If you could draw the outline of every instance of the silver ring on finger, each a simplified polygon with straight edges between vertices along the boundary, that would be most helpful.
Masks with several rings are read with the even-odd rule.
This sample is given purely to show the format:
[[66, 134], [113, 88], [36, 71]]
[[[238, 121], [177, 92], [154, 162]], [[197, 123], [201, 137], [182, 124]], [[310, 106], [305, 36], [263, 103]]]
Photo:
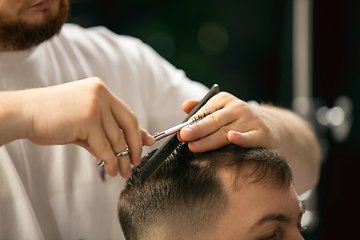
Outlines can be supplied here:
[[116, 154], [116, 156], [118, 159], [124, 156], [126, 156], [130, 154], [130, 149], [128, 146], [126, 149]]

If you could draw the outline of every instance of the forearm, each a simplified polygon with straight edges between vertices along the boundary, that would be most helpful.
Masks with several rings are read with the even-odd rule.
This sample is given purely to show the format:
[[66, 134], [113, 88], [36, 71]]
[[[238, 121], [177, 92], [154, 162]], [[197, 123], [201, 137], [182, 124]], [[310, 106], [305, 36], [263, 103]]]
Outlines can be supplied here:
[[288, 110], [266, 105], [259, 105], [273, 122], [273, 126], [276, 126], [280, 136], [280, 143], [277, 150], [286, 158], [292, 170], [293, 174], [294, 186], [298, 194], [302, 193], [310, 189], [315, 187], [318, 181], [320, 172], [320, 149], [314, 132], [306, 121], [305, 121], [299, 116]]
[[13, 141], [17, 139], [26, 138], [27, 124], [26, 118], [23, 111], [24, 107], [23, 98], [23, 91], [11, 91], [7, 92], [0, 92], [0, 146], [6, 143]]

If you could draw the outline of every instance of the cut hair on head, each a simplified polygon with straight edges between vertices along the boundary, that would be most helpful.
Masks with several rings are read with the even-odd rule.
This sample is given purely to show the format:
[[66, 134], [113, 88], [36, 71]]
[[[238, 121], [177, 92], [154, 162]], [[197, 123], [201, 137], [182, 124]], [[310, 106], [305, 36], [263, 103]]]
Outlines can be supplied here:
[[190, 151], [186, 143], [180, 145], [166, 160], [161, 166], [147, 181], [144, 185], [140, 186], [138, 178], [141, 169], [154, 153], [154, 151], [143, 157], [141, 164], [133, 169], [133, 176], [127, 180], [125, 189], [121, 192], [118, 208], [119, 218], [126, 240], [153, 239], [210, 239], [218, 219], [226, 210], [228, 203], [228, 197], [218, 173], [220, 169], [228, 169], [235, 170], [234, 187], [239, 181], [248, 180], [252, 183], [266, 184], [271, 187], [287, 190], [291, 186], [292, 177], [291, 170], [285, 159], [274, 151], [260, 148], [243, 148], [232, 144], [219, 149], [201, 153], [194, 153]]

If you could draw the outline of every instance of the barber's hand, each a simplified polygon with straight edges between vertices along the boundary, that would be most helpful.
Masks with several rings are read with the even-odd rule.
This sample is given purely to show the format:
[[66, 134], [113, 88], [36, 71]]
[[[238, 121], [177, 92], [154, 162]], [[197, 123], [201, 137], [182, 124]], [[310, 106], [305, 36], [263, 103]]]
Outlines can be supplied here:
[[[286, 158], [292, 170], [294, 186], [296, 190], [299, 194], [315, 187], [319, 178], [320, 168], [320, 148], [315, 135], [310, 125], [299, 116], [292, 111], [264, 104], [249, 104], [227, 93], [221, 92], [210, 99], [205, 106], [200, 109], [197, 114], [201, 117], [204, 113], [209, 115], [195, 124], [183, 128], [178, 135], [180, 140], [189, 142], [189, 147], [192, 152], [203, 152], [209, 150], [216, 149], [231, 143], [244, 147], [262, 147], [276, 150]], [[192, 108], [200, 101], [198, 100], [188, 100], [183, 103], [182, 107], [185, 112], [189, 113]]]
[[[260, 105], [251, 105], [243, 101], [228, 93], [220, 92], [209, 100], [198, 112], [197, 115], [201, 116], [205, 114], [210, 114], [203, 119], [195, 124], [186, 127], [181, 130], [178, 136], [181, 141], [189, 142], [189, 149], [194, 152], [202, 152], [219, 148], [232, 143], [244, 147], [261, 147], [275, 149], [279, 149], [281, 138], [278, 129], [282, 126], [266, 112]], [[189, 113], [192, 109], [200, 100], [188, 100], [183, 103], [182, 108], [185, 112]]]
[[[127, 105], [113, 95], [100, 79], [96, 78], [82, 80], [50, 87], [27, 90], [22, 91], [27, 100], [25, 111], [30, 122], [26, 137], [36, 144], [45, 145], [53, 145], [73, 143], [78, 145], [84, 148], [97, 158], [106, 162], [105, 169], [109, 175], [116, 176], [118, 172], [125, 178], [131, 177], [130, 162], [134, 165], [138, 165], [141, 160], [142, 145], [152, 145], [155, 140], [144, 130], [139, 127], [137, 118]], [[130, 156], [123, 157], [118, 160], [115, 154], [124, 150], [128, 146], [131, 150]]]

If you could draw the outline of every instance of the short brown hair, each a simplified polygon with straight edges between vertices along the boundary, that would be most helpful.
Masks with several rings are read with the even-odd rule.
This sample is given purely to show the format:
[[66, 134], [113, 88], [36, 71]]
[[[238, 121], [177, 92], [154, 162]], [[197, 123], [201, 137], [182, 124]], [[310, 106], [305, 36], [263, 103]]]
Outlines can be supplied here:
[[[252, 170], [241, 177], [251, 178], [253, 182], [267, 183], [274, 187], [287, 189], [291, 184], [292, 178], [291, 171], [285, 159], [273, 151], [260, 148], [243, 148], [232, 144], [219, 149], [203, 153], [194, 153], [189, 150], [187, 144], [183, 144], [173, 152], [151, 178], [141, 187], [138, 179], [138, 175], [142, 167], [155, 152], [150, 153], [142, 159], [141, 165], [133, 169], [133, 176], [128, 180], [125, 188], [121, 194], [118, 207], [121, 226], [127, 240], [148, 239], [160, 239], [155, 234], [162, 230], [161, 234], [168, 234], [173, 239], [208, 239], [218, 218], [226, 210], [228, 199], [223, 187], [222, 181], [217, 176], [218, 170], [222, 168], [234, 169], [238, 173], [248, 165]], [[164, 235], [163, 239], [170, 239]]]

